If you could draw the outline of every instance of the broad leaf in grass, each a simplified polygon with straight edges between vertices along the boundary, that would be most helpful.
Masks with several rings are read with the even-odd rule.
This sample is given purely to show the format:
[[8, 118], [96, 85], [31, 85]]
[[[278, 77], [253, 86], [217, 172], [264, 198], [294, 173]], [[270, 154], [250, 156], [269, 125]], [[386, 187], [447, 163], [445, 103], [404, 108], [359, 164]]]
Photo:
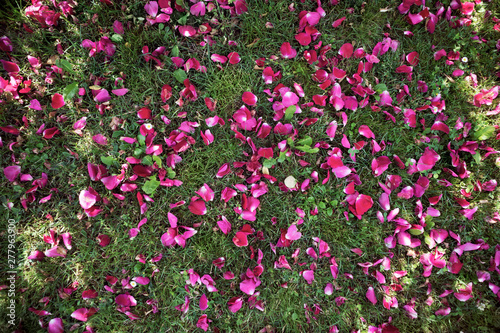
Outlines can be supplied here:
[[156, 176], [152, 176], [150, 180], [146, 181], [142, 188], [142, 189], [146, 194], [151, 195], [154, 193], [160, 184], [160, 181], [156, 180]]

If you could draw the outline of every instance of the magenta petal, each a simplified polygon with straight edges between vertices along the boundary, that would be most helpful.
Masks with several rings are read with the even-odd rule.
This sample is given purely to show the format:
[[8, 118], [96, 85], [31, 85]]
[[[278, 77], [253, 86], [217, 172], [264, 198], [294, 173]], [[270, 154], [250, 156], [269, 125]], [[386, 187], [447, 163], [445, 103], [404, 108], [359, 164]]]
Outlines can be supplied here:
[[290, 43], [288, 42], [284, 42], [281, 47], [280, 49], [282, 57], [286, 59], [290, 59], [295, 57], [297, 55], [297, 51], [291, 47]]
[[94, 98], [95, 101], [99, 103], [104, 103], [110, 100], [111, 100], [111, 96], [110, 96], [108, 91], [105, 89], [101, 89]]
[[78, 309], [71, 314], [71, 317], [78, 320], [85, 322], [89, 319], [88, 318], [95, 314], [97, 311], [97, 309], [92, 307], [92, 308], [89, 309], [83, 308]]
[[228, 60], [226, 56], [221, 55], [217, 54], [212, 54], [211, 59], [214, 62], [219, 62], [223, 64]]
[[214, 191], [205, 183], [199, 190], [194, 193], [197, 193], [205, 202], [213, 201], [214, 197]]
[[306, 270], [302, 272], [303, 279], [304, 278], [308, 284], [312, 284], [312, 281], [313, 283], [315, 277], [314, 276], [314, 271], [312, 270]]
[[240, 55], [236, 52], [232, 52], [228, 54], [228, 57], [230, 64], [234, 65], [240, 62], [241, 60]]
[[231, 230], [231, 223], [227, 220], [225, 216], [221, 216], [222, 220], [218, 221], [217, 222], [218, 225], [222, 232], [227, 235]]
[[11, 182], [12, 182], [17, 178], [21, 171], [21, 167], [19, 166], [7, 166], [9, 167], [5, 167], [3, 171], [6, 178]]
[[120, 21], [116, 20], [113, 23], [113, 29], [116, 34], [124, 34], [124, 30], [123, 25]]
[[108, 190], [112, 190], [117, 187], [120, 183], [120, 181], [117, 176], [109, 176], [101, 179], [101, 181], [105, 186]]
[[388, 91], [383, 91], [380, 95], [380, 106], [383, 106], [392, 105], [393, 100], [392, 99]]
[[247, 91], [243, 93], [242, 98], [243, 102], [248, 105], [252, 106], [256, 104], [258, 99], [257, 98], [254, 94], [248, 91]]
[[296, 105], [299, 101], [299, 97], [294, 93], [290, 91], [288, 91], [282, 95], [282, 102], [284, 107], [286, 108], [292, 105]]
[[205, 215], [207, 212], [206, 206], [204, 201], [200, 200], [195, 200], [190, 203], [188, 207], [191, 212], [196, 215]]
[[371, 208], [373, 204], [373, 200], [370, 196], [362, 194], [360, 194], [356, 199], [355, 203], [356, 209], [357, 214], [361, 216], [362, 215]]
[[89, 289], [91, 290], [86, 290], [82, 292], [82, 298], [85, 299], [93, 299], [97, 297], [98, 295], [98, 294], [95, 290]]
[[373, 304], [375, 305], [377, 302], [376, 296], [373, 287], [369, 287], [366, 294], [367, 299]]
[[235, 313], [241, 309], [243, 302], [243, 297], [234, 297], [230, 299], [227, 304], [228, 304], [229, 310], [234, 313]]
[[126, 294], [120, 294], [115, 298], [115, 302], [117, 305], [127, 307], [132, 306], [136, 306], [137, 304], [137, 302], [133, 296]]
[[133, 278], [133, 282], [134, 280], [137, 284], [144, 285], [148, 285], [150, 281], [150, 279], [146, 277], [139, 277], [141, 276]]
[[86, 119], [87, 121], [87, 117], [82, 117], [82, 118], [75, 122], [73, 126], [73, 129], [76, 130], [81, 130], [81, 129], [85, 128], [86, 124], [87, 124]]
[[207, 331], [209, 328], [209, 324], [208, 324], [210, 320], [208, 318], [206, 314], [202, 314], [204, 315], [201, 315], [197, 322], [196, 326], [201, 329], [205, 331]]
[[374, 176], [377, 177], [381, 175], [388, 167], [392, 162], [390, 161], [389, 157], [385, 156], [381, 156], [376, 159], [372, 160], [372, 171]]
[[445, 308], [442, 308], [436, 311], [435, 313], [436, 315], [445, 316], [450, 314], [451, 312], [451, 308], [449, 307]]
[[2, 63], [4, 70], [10, 74], [11, 73], [18, 73], [20, 69], [18, 65], [15, 63], [3, 60], [0, 60], [1, 64]]
[[301, 233], [297, 231], [297, 226], [294, 224], [292, 224], [288, 229], [286, 235], [285, 233], [285, 238], [289, 240], [294, 241], [300, 239], [302, 235]]
[[42, 260], [45, 256], [45, 255], [42, 251], [36, 250], [35, 249], [27, 258], [27, 259], [34, 260]]
[[418, 65], [419, 61], [419, 53], [415, 51], [410, 53], [406, 56], [406, 60], [410, 63], [410, 65], [414, 66]]
[[202, 1], [201, 1], [191, 6], [190, 11], [192, 15], [197, 16], [204, 16], [206, 12], [206, 6], [204, 2]]
[[65, 246], [68, 250], [71, 250], [72, 248], [71, 244], [72, 238], [72, 236], [68, 232], [61, 235], [63, 239], [63, 242]]
[[92, 136], [93, 141], [97, 143], [98, 144], [103, 145], [107, 145], [108, 143], [107, 139], [104, 135], [100, 134], [99, 134]]
[[296, 35], [295, 34], [295, 38], [299, 43], [300, 44], [304, 46], [309, 45], [311, 42], [311, 38], [310, 34], [306, 33], [300, 33]]
[[375, 136], [371, 130], [367, 125], [361, 125], [359, 128], [359, 133], [364, 136], [364, 137], [369, 138], [375, 139]]
[[64, 331], [64, 329], [63, 322], [61, 318], [54, 318], [50, 320], [48, 324], [48, 333], [63, 333]]
[[118, 89], [112, 90], [112, 93], [117, 96], [122, 96], [126, 94], [129, 90], [125, 88], [120, 88], [122, 89]]
[[325, 285], [324, 293], [327, 295], [332, 295], [333, 293], [333, 285], [331, 283], [327, 283], [326, 287]]
[[196, 35], [196, 30], [194, 27], [190, 26], [180, 26], [178, 27], [179, 33], [183, 36], [187, 37], [191, 37], [195, 35]]
[[30, 101], [30, 105], [29, 107], [34, 110], [40, 111], [42, 110], [40, 102], [36, 99], [34, 99]]
[[257, 286], [257, 283], [253, 280], [255, 279], [244, 279], [240, 284], [240, 290], [245, 293], [249, 295], [253, 295]]
[[96, 238], [99, 242], [99, 246], [104, 247], [108, 246], [110, 242], [111, 239], [110, 238], [108, 235], [101, 234], [96, 237]]
[[410, 24], [415, 25], [423, 21], [425, 19], [418, 13], [416, 14], [408, 13], [407, 19]]
[[388, 195], [386, 194], [388, 193], [382, 193], [379, 199], [379, 202], [383, 210], [386, 211], [390, 210], [390, 200]]
[[476, 272], [479, 283], [480, 282], [482, 282], [489, 281], [491, 277], [489, 272], [484, 271], [478, 271]]
[[200, 310], [204, 311], [205, 310], [208, 308], [208, 300], [206, 295], [204, 294], [203, 294], [200, 299], [199, 304]]
[[349, 58], [352, 56], [353, 52], [353, 45], [350, 43], [346, 43], [342, 45], [339, 51], [339, 54], [345, 58]]
[[144, 7], [144, 8], [148, 15], [152, 16], [154, 18], [157, 16], [158, 12], [158, 2], [154, 1], [149, 1]]

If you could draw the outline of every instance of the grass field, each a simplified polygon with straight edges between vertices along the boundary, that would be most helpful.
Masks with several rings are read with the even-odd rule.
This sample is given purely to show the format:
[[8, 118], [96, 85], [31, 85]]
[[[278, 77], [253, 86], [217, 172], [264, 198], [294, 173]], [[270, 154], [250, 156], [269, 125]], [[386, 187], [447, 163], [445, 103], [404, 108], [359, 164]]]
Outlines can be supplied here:
[[500, 7], [498, 2], [352, 0], [294, 1], [253, 0], [71, 1], [12, 1], [0, 10], [0, 88], [1, 214], [0, 325], [2, 332], [338, 332], [495, 332], [500, 331], [500, 190], [500, 119]]

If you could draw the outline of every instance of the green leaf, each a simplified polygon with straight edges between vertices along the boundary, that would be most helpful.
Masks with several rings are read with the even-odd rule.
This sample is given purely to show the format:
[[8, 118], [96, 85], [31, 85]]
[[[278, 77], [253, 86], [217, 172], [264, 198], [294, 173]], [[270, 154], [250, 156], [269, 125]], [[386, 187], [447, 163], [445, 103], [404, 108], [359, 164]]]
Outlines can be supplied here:
[[333, 214], [333, 210], [330, 206], [327, 210], [327, 214], [328, 216], [332, 216]]
[[64, 88], [63, 93], [63, 97], [65, 101], [68, 101], [72, 99], [78, 91], [78, 85], [75, 81], [74, 83], [68, 85]]
[[186, 78], [187, 80], [187, 75], [185, 71], [181, 69], [177, 69], [177, 70], [173, 72], [175, 79], [181, 83], [183, 83]]
[[423, 230], [419, 229], [410, 229], [409, 232], [411, 235], [419, 235], [423, 233]]
[[286, 159], [286, 152], [289, 150], [287, 149], [286, 151], [282, 152], [281, 151], [278, 158], [278, 162], [281, 163]]
[[319, 148], [312, 148], [309, 146], [296, 146], [295, 148], [299, 150], [303, 151], [307, 153], [315, 153], [319, 152]]
[[171, 51], [172, 56], [174, 57], [178, 57], [180, 53], [179, 51], [179, 47], [177, 45], [173, 47]]
[[273, 158], [271, 159], [265, 159], [263, 162], [263, 166], [269, 168], [270, 168], [276, 164], [277, 162], [277, 160]]
[[153, 161], [151, 156], [149, 155], [145, 156], [142, 160], [142, 164], [150, 166], [151, 165], [153, 165]]
[[387, 91], [388, 90], [386, 85], [382, 83], [381, 83], [379, 84], [378, 84], [374, 87], [376, 92], [379, 94], [380, 94], [384, 91]]
[[134, 267], [134, 272], [137, 273], [141, 273], [143, 269], [143, 264], [141, 263], [137, 263]]
[[288, 107], [285, 112], [285, 120], [289, 120], [292, 119], [293, 116], [296, 111], [296, 106], [294, 105], [292, 105]]
[[160, 157], [156, 155], [152, 155], [154, 156], [152, 157], [154, 162], [158, 165], [159, 168], [162, 168], [162, 162]]
[[160, 181], [156, 180], [156, 176], [152, 176], [150, 180], [146, 181], [142, 188], [142, 189], [146, 194], [151, 195], [154, 193], [160, 184]]
[[176, 174], [176, 172], [171, 168], [167, 168], [167, 177], [173, 179], [171, 178], [175, 178]]
[[115, 158], [112, 156], [101, 156], [101, 160], [105, 165], [110, 166], [116, 162]]
[[114, 34], [111, 36], [111, 40], [114, 42], [117, 42], [118, 43], [123, 41], [123, 37], [119, 34]]
[[430, 222], [426, 222], [426, 226], [425, 229], [429, 230], [433, 228], [435, 224], [433, 221], [428, 221]]
[[124, 135], [124, 131], [115, 131], [114, 133], [113, 131], [112, 138], [118, 138]]
[[139, 145], [142, 146], [146, 145], [145, 144], [145, 141], [146, 137], [140, 134], [137, 137]]
[[[178, 19], [177, 22], [182, 25], [186, 25], [188, 16], [190, 15], [188, 12], [187, 14]], [[178, 1], [180, 0], [176, 0]]]
[[483, 141], [481, 140], [486, 140], [493, 136], [495, 132], [495, 127], [493, 126], [488, 126], [479, 130], [474, 133], [474, 137], [478, 140]]
[[64, 59], [58, 59], [56, 62], [56, 66], [63, 69], [64, 71], [72, 73], [75, 73], [70, 62]]
[[432, 241], [429, 235], [430, 234], [425, 233], [424, 236], [424, 242], [428, 245], [430, 245]]
[[311, 146], [312, 144], [312, 138], [309, 136], [306, 137], [298, 141], [297, 140], [297, 144], [302, 145]]
[[477, 164], [481, 164], [481, 156], [479, 152], [476, 152], [476, 154], [472, 155]]

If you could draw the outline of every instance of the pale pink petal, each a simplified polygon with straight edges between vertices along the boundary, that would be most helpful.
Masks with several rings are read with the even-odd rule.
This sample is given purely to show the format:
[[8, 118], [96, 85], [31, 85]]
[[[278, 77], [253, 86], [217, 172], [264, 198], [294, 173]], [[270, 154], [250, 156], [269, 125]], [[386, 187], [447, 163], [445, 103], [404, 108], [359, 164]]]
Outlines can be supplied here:
[[92, 207], [96, 202], [97, 197], [89, 191], [87, 190], [82, 190], [80, 193], [79, 197], [79, 201], [82, 208], [84, 209], [88, 209]]

